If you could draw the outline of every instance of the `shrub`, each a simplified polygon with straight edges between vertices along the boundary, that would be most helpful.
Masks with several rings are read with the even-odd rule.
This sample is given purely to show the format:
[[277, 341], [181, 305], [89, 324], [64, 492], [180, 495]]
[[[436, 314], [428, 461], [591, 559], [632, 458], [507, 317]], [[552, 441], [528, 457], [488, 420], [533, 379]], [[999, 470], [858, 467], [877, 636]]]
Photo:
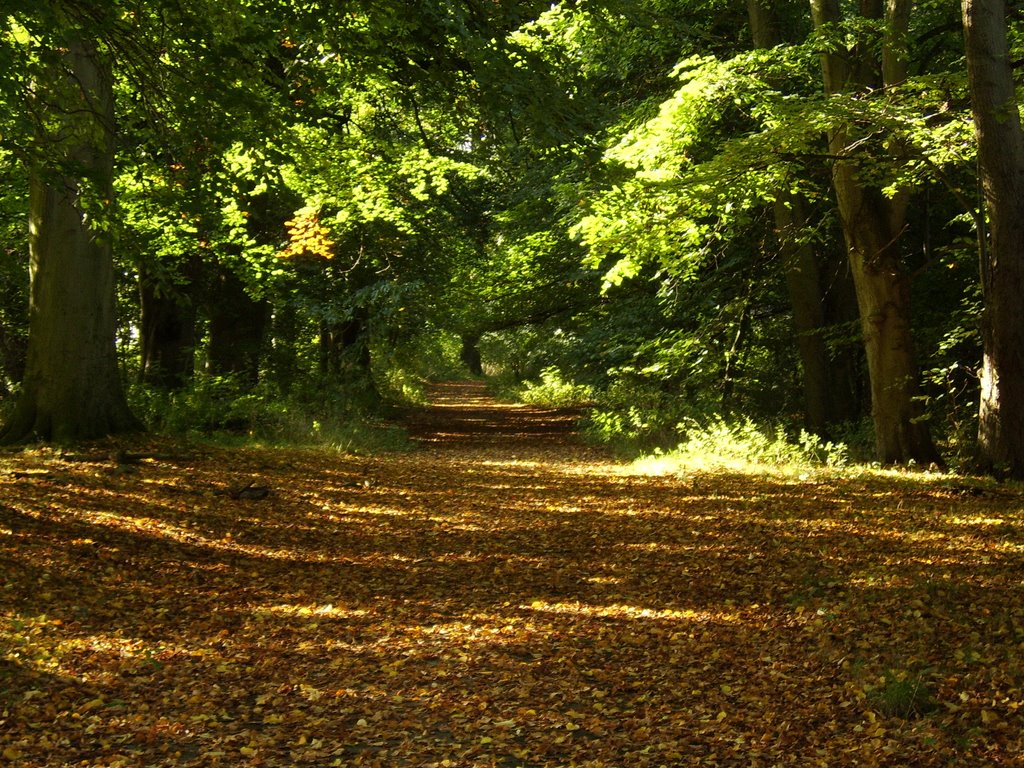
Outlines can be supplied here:
[[901, 671], [891, 671], [881, 679], [878, 686], [870, 689], [867, 695], [868, 701], [882, 716], [910, 719], [924, 716], [936, 710], [938, 706], [934, 696], [921, 675], [916, 675]]

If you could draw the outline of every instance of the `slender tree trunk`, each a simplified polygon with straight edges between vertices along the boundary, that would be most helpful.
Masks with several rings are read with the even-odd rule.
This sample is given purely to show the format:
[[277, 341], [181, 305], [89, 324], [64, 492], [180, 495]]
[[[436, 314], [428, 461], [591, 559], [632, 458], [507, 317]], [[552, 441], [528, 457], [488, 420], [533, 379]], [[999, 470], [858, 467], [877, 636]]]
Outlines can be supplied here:
[[783, 193], [774, 203], [776, 228], [786, 275], [786, 283], [793, 316], [793, 322], [800, 359], [805, 408], [805, 426], [808, 431], [823, 436], [827, 434], [830, 421], [829, 360], [823, 332], [825, 323], [820, 271], [817, 255], [811, 246], [797, 242], [798, 233], [806, 225], [802, 200]]
[[1008, 472], [1014, 478], [1024, 478], [1024, 214], [1024, 143], [1007, 40], [1005, 0], [962, 0], [969, 80], [982, 179], [989, 224], [988, 243], [982, 242], [981, 274], [984, 302], [982, 318], [983, 356], [978, 440], [981, 461], [988, 471]]
[[320, 332], [320, 350], [321, 372], [327, 374], [342, 375], [347, 368], [354, 368], [369, 374], [372, 363], [369, 342], [367, 336], [368, 312], [364, 309], [356, 309], [352, 318], [344, 322], [331, 325], [323, 325]]
[[117, 366], [114, 277], [110, 237], [107, 229], [113, 200], [114, 120], [113, 80], [108, 59], [91, 43], [71, 33], [60, 57], [49, 64], [50, 81], [37, 83], [37, 108], [59, 123], [41, 138], [45, 165], [31, 168], [29, 235], [31, 285], [29, 343], [22, 393], [10, 420], [0, 434], [0, 440], [11, 443], [37, 439], [65, 442], [142, 428], [126, 404]]
[[[786, 275], [786, 283], [792, 311], [797, 346], [801, 363], [801, 372], [805, 409], [804, 424], [809, 431], [822, 436], [826, 435], [829, 421], [828, 354], [822, 332], [824, 320], [820, 273], [817, 255], [812, 247], [799, 241], [799, 235], [806, 223], [804, 200], [798, 196], [781, 189], [773, 205], [776, 234]], [[768, 49], [775, 47], [782, 41], [774, 6], [764, 0], [747, 0], [748, 15], [755, 48]]]
[[0, 382], [0, 392], [8, 393], [7, 385], [23, 381], [26, 361], [26, 352], [25, 339], [19, 334], [13, 332], [7, 328], [0, 326], [0, 368], [3, 378]]
[[[864, 184], [860, 177], [857, 151], [851, 149], [853, 136], [847, 126], [840, 126], [829, 132], [829, 153], [836, 158], [833, 168], [833, 184], [856, 293], [869, 375], [877, 459], [888, 464], [914, 461], [925, 464], [941, 462], [917, 404], [918, 380], [911, 330], [909, 280], [902, 267], [899, 243], [905, 223], [908, 194], [903, 192], [890, 199]], [[870, 18], [886, 20], [886, 32], [881, 55], [870, 50], [855, 49], [846, 55], [830, 52], [822, 54], [822, 69], [826, 93], [833, 94], [853, 88], [873, 88], [896, 83], [905, 77], [905, 64], [901, 54], [911, 0], [863, 0], [862, 11]], [[842, 20], [839, 0], [810, 0], [813, 21], [817, 29]]]
[[868, 382], [862, 344], [859, 333], [851, 333], [848, 329], [859, 326], [859, 313], [855, 289], [844, 248], [834, 248], [825, 256], [822, 266], [823, 283], [822, 287], [824, 324], [827, 335], [826, 346], [829, 358], [828, 381], [830, 424], [840, 424], [858, 421], [868, 413]]
[[[822, 258], [810, 244], [800, 241], [801, 234], [807, 225], [807, 208], [805, 198], [780, 189], [773, 205], [774, 220], [792, 313], [797, 346], [801, 363], [801, 378], [805, 404], [804, 425], [807, 430], [824, 437], [828, 435], [830, 426], [854, 418], [856, 411], [851, 395], [851, 382], [842, 380], [830, 356], [824, 332], [828, 323], [852, 318], [833, 317], [828, 314], [828, 291], [841, 291], [848, 287], [849, 276], [847, 271], [831, 276], [827, 286], [821, 268]], [[770, 49], [784, 41], [774, 4], [765, 0], [746, 0], [754, 48]], [[840, 359], [837, 366], [847, 370], [846, 360]]]

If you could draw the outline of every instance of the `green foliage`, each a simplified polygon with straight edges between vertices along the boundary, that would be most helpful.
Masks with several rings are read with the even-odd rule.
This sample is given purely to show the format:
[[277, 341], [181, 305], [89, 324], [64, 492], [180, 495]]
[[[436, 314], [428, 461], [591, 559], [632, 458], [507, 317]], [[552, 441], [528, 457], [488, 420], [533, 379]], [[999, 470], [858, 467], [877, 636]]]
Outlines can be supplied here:
[[428, 326], [415, 333], [405, 336], [395, 344], [388, 346], [381, 344], [374, 349], [374, 372], [376, 387], [385, 402], [398, 405], [421, 404], [426, 402], [426, 383], [431, 380], [454, 380], [464, 377], [466, 373], [460, 359], [461, 342], [458, 336], [450, 331]]
[[23, 367], [27, 341], [28, 305], [26, 289], [29, 283], [27, 251], [27, 229], [24, 225], [24, 212], [27, 208], [25, 176], [0, 150], [0, 395], [9, 392], [19, 379]]
[[372, 388], [351, 382], [346, 386], [323, 382], [308, 381], [285, 393], [267, 383], [253, 388], [235, 378], [198, 376], [188, 389], [172, 393], [137, 385], [128, 394], [134, 410], [156, 431], [163, 434], [221, 440], [244, 439], [272, 445], [309, 445], [329, 447], [344, 452], [369, 452], [402, 448], [406, 442], [400, 430], [385, 423], [379, 415], [379, 402], [368, 395]]
[[637, 461], [639, 467], [658, 474], [719, 469], [748, 471], [755, 468], [768, 470], [805, 471], [817, 468], [842, 468], [849, 463], [848, 451], [844, 445], [826, 441], [802, 431], [795, 439], [789, 437], [782, 426], [771, 427], [759, 425], [748, 419], [729, 421], [720, 415], [701, 422], [689, 420], [676, 426], [684, 438], [674, 449], [664, 452], [659, 451]]
[[870, 686], [867, 691], [867, 699], [870, 705], [885, 717], [892, 717], [907, 720], [925, 716], [937, 710], [939, 705], [932, 690], [922, 674], [915, 674], [902, 670], [891, 670], [879, 680], [877, 685]]
[[677, 436], [675, 426], [688, 412], [693, 413], [692, 406], [679, 397], [667, 391], [656, 382], [636, 376], [622, 376], [614, 379], [597, 394], [595, 407], [590, 411], [584, 424], [584, 431], [589, 439], [610, 445], [620, 451], [633, 454], [671, 444]]
[[[600, 2], [352, 3], [339, 7], [276, 1], [233, 4], [191, 0], [145, 6], [117, 1], [89, 17], [78, 4], [15, 4], [0, 29], [0, 307], [1, 343], [23, 344], [27, 313], [24, 213], [35, 126], [25, 104], [47, 49], [70, 19], [87, 27], [116, 60], [119, 132], [117, 248], [123, 369], [133, 373], [141, 344], [137, 279], [196, 312], [199, 360], [224, 275], [236, 276], [272, 317], [258, 384], [198, 376], [192, 386], [173, 394], [135, 389], [135, 402], [153, 425], [175, 432], [229, 428], [263, 438], [312, 436], [315, 424], [343, 424], [385, 402], [419, 402], [429, 378], [460, 376], [459, 338], [479, 337], [485, 371], [525, 399], [552, 404], [595, 401], [587, 429], [593, 439], [634, 450], [677, 445], [680, 424], [703, 424], [710, 438], [795, 461], [749, 434], [748, 424], [781, 423], [794, 435], [803, 408], [782, 241], [811, 244], [824, 258], [843, 249], [830, 189], [831, 163], [822, 137], [837, 126], [852, 126], [858, 175], [879, 196], [913, 191], [911, 224], [902, 239], [907, 272], [912, 275], [928, 417], [945, 428], [947, 445], [966, 457], [974, 440], [977, 354], [974, 229], [978, 225], [973, 137], [954, 9], [936, 0], [916, 3], [909, 45], [912, 77], [896, 87], [858, 94], [822, 94], [819, 52], [880, 44], [880, 26], [859, 19], [812, 34], [805, 6], [774, 4], [789, 44], [751, 52], [742, 3], [673, 0], [604, 0]], [[775, 233], [771, 206], [793, 196], [808, 209], [799, 231]], [[311, 381], [359, 406], [337, 412], [309, 392]], [[794, 442], [802, 456], [832, 462], [832, 447]], [[833, 429], [855, 453], [864, 441], [857, 424]], [[0, 389], [14, 385], [7, 356], [0, 367]], [[824, 330], [833, 349], [839, 325]]]
[[562, 372], [556, 367], [550, 366], [542, 369], [539, 381], [535, 382], [526, 382], [519, 388], [518, 397], [521, 401], [530, 404], [556, 408], [584, 406], [590, 404], [594, 398], [594, 388], [590, 385], [575, 383], [564, 378]]

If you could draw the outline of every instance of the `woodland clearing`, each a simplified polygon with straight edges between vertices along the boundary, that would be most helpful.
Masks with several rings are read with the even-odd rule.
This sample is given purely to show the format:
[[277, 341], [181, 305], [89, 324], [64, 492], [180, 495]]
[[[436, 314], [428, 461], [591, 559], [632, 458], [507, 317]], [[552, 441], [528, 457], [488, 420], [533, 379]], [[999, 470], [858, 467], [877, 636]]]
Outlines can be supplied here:
[[926, 473], [867, 471], [798, 476], [706, 472], [680, 477], [645, 476], [577, 441], [571, 413], [493, 403], [478, 384], [448, 384], [407, 421], [418, 449], [366, 458], [311, 450], [134, 445], [117, 463], [101, 448], [73, 453], [36, 449], [2, 454], [0, 468], [0, 764], [24, 766], [624, 766], [1017, 766], [1023, 753], [1024, 502], [1018, 486]]

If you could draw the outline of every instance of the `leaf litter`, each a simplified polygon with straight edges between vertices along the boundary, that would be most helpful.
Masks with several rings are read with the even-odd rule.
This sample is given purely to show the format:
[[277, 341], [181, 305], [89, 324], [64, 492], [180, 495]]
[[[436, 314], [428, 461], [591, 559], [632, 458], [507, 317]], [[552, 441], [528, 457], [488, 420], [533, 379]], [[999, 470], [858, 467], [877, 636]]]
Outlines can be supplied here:
[[440, 766], [479, 767], [1017, 765], [1023, 752], [1024, 506], [1019, 489], [920, 473], [865, 473], [799, 479], [709, 472], [685, 479], [641, 476], [574, 440], [571, 413], [493, 404], [476, 384], [439, 387], [433, 406], [409, 416], [418, 451], [365, 458], [312, 450], [145, 447], [130, 464], [39, 449], [4, 455], [0, 465], [0, 766]]

